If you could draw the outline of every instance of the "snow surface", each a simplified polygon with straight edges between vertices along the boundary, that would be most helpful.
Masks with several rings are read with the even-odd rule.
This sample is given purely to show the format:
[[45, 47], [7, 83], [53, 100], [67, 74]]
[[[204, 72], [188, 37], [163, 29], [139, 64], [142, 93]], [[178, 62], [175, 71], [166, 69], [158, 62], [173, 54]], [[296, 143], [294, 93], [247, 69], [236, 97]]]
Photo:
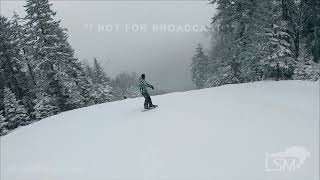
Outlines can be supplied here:
[[[172, 179], [176, 180], [189, 179], [239, 180], [288, 179], [319, 180], [319, 82], [291, 81], [270, 82], [268, 81], [225, 86], [185, 92], [180, 92], [152, 97], [154, 103], [160, 105], [156, 109], [142, 113], [143, 98], [130, 99], [88, 107], [59, 114], [15, 131], [1, 138], [1, 180], [60, 180], [153, 179]], [[292, 147], [301, 146], [309, 152], [310, 158], [305, 158], [303, 166], [293, 172], [265, 172], [265, 154], [283, 152]]]

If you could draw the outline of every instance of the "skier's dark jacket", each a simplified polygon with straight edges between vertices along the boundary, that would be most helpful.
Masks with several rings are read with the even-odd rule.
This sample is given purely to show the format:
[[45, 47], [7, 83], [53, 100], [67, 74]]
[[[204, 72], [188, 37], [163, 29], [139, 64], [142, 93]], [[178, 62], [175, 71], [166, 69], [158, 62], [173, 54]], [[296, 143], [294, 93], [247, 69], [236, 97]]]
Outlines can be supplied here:
[[150, 84], [146, 82], [146, 80], [141, 77], [139, 79], [139, 86], [140, 92], [141, 94], [145, 92], [147, 92], [148, 94], [147, 87], [151, 88], [154, 87]]

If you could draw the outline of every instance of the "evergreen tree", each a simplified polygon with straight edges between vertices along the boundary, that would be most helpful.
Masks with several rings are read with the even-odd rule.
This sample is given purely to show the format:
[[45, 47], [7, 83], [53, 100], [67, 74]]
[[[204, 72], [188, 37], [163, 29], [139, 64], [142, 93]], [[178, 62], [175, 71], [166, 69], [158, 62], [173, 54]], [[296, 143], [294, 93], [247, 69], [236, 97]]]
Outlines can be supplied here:
[[282, 9], [281, 10], [283, 19], [284, 19], [286, 24], [285, 24], [287, 29], [287, 33], [290, 34], [290, 40], [292, 43], [292, 50], [294, 53], [294, 57], [297, 59], [299, 55], [300, 48], [300, 44], [301, 28], [300, 29], [302, 19], [300, 18], [302, 14], [300, 3], [299, 1], [291, 0], [283, 0], [281, 1], [281, 5]]
[[27, 0], [26, 9], [27, 14], [26, 18], [28, 22], [26, 24], [31, 30], [27, 41], [32, 44], [33, 48], [31, 53], [36, 65], [37, 72], [36, 73], [39, 78], [38, 80], [42, 90], [47, 94], [57, 100], [54, 100], [59, 108], [62, 111], [68, 110], [84, 106], [83, 98], [77, 86], [76, 80], [78, 77], [81, 66], [79, 61], [74, 56], [73, 50], [67, 40], [66, 30], [60, 27], [60, 21], [54, 20], [56, 13], [51, 10], [51, 4], [46, 0]]
[[265, 79], [273, 79], [277, 80], [282, 79], [289, 79], [292, 77], [294, 65], [295, 63], [294, 54], [291, 49], [290, 39], [290, 35], [287, 29], [287, 24], [282, 16], [282, 10], [280, 2], [276, 1], [272, 1], [270, 2], [265, 2], [266, 6], [264, 8], [270, 11], [265, 13], [264, 19], [265, 17], [264, 29], [260, 36], [262, 40], [259, 47], [260, 52], [261, 56], [260, 62], [264, 80]]
[[[310, 63], [310, 59], [304, 49], [308, 49], [302, 45], [309, 41], [301, 35], [303, 28], [308, 29], [305, 22], [308, 22], [308, 16], [306, 12], [310, 11], [311, 7], [307, 8], [309, 3], [318, 4], [311, 0], [293, 1], [295, 0], [285, 0], [281, 1], [277, 0], [266, 1], [262, 0], [240, 0], [236, 1], [216, 0], [212, 0], [211, 3], [216, 4], [218, 11], [217, 15], [213, 18], [213, 22], [219, 26], [217, 36], [210, 52], [208, 71], [208, 75], [205, 83], [205, 87], [216, 86], [231, 83], [247, 82], [265, 79], [289, 79], [305, 76], [316, 78], [318, 74], [314, 69], [319, 66], [314, 63]], [[316, 37], [318, 33], [310, 35], [310, 32], [308, 37]], [[312, 28], [314, 23], [309, 20]], [[299, 72], [294, 70], [299, 68]], [[295, 76], [292, 75], [295, 71]], [[318, 7], [312, 9], [318, 9]]]
[[112, 80], [112, 86], [114, 94], [114, 99], [119, 100], [124, 99], [124, 97], [128, 98], [132, 98], [140, 96], [139, 87], [138, 89], [137, 84], [138, 78], [137, 73], [129, 73], [123, 72], [119, 74]]
[[104, 71], [104, 70], [98, 61], [97, 58], [94, 58], [93, 71], [93, 79], [95, 83], [109, 83], [110, 81], [110, 80], [107, 75]]
[[4, 110], [6, 126], [8, 130], [30, 123], [29, 113], [33, 118], [38, 120], [58, 113], [64, 111], [80, 107], [88, 106], [97, 103], [107, 102], [112, 100], [112, 89], [110, 85], [110, 80], [104, 72], [97, 60], [95, 59], [94, 68], [88, 67], [86, 70], [74, 56], [74, 52], [68, 41], [68, 37], [65, 29], [60, 26], [60, 21], [55, 20], [56, 13], [51, 10], [51, 5], [48, 0], [28, 0], [25, 6], [27, 15], [23, 20], [16, 12], [10, 20], [0, 15], [0, 87], [8, 87], [0, 91], [0, 110]]
[[15, 40], [14, 32], [11, 25], [10, 21], [6, 17], [0, 16], [0, 59], [0, 87], [9, 86], [12, 90], [18, 97], [20, 99], [25, 95], [29, 88], [27, 82], [26, 74], [23, 69], [23, 64], [21, 61], [21, 57], [19, 52], [19, 48], [16, 38]]
[[29, 112], [31, 112], [34, 105], [32, 101], [36, 98], [35, 94], [36, 84], [33, 65], [30, 60], [30, 56], [27, 51], [31, 48], [26, 40], [28, 36], [28, 28], [24, 26], [25, 22], [15, 11], [14, 14], [11, 20], [11, 31], [13, 39], [13, 44], [15, 44], [16, 50], [17, 56], [18, 54], [19, 59], [17, 59], [21, 65], [21, 71], [23, 71], [23, 78], [21, 78], [22, 83], [19, 84], [23, 85], [23, 91], [18, 94], [16, 91], [16, 93], [18, 98], [22, 100], [23, 104], [25, 104], [26, 107]]
[[232, 45], [233, 40], [230, 40], [234, 37], [232, 35], [230, 36], [226, 34], [225, 33], [223, 37], [218, 38], [216, 43], [213, 47], [210, 54], [210, 59], [208, 67], [209, 71], [208, 72], [208, 77], [205, 82], [204, 85], [206, 87], [219, 86], [225, 84], [239, 83], [240, 79], [239, 78], [240, 72], [239, 65], [239, 61], [235, 58], [231, 58], [231, 56], [235, 55], [230, 53], [230, 48], [233, 48], [235, 51], [235, 46]]
[[95, 104], [95, 98], [94, 96], [95, 92], [94, 85], [91, 78], [90, 77], [85, 71], [86, 70], [83, 69], [79, 70], [79, 74], [77, 79], [76, 80], [77, 85], [80, 93], [83, 98], [84, 104], [84, 106], [89, 106]]
[[42, 94], [38, 96], [38, 97], [35, 101], [34, 111], [33, 114], [36, 120], [39, 120], [56, 114], [59, 112], [59, 108], [55, 106], [54, 105], [53, 99], [49, 97], [49, 96], [45, 94]]
[[7, 121], [5, 117], [3, 115], [1, 110], [0, 112], [0, 136], [1, 136], [7, 133], [8, 129], [7, 131]]
[[192, 79], [195, 85], [199, 88], [200, 88], [204, 87], [204, 83], [207, 78], [208, 67], [209, 63], [208, 60], [208, 56], [206, 55], [205, 54], [201, 45], [202, 44], [198, 44], [197, 49], [196, 47], [196, 52], [193, 58], [192, 59], [191, 69], [192, 75]]
[[86, 74], [93, 82], [94, 76], [93, 68], [87, 63], [86, 62], [85, 71]]
[[36, 78], [34, 72], [34, 68], [35, 66], [30, 59], [31, 57], [29, 53], [28, 53], [32, 47], [31, 46], [30, 42], [27, 40], [30, 33], [30, 29], [25, 25], [26, 23], [24, 19], [19, 16], [15, 11], [11, 21], [12, 27], [12, 35], [13, 33], [15, 43], [17, 47], [17, 51], [21, 58], [21, 63], [22, 61], [24, 65], [25, 64], [30, 79], [30, 83], [34, 86], [36, 85]]
[[112, 92], [112, 88], [110, 84], [110, 80], [107, 76], [100, 64], [96, 58], [94, 58], [93, 71], [93, 82], [95, 91], [94, 95], [95, 103], [100, 103], [109, 102], [114, 99], [113, 98]]
[[261, 62], [263, 69], [263, 74], [265, 79], [270, 78], [274, 78], [277, 80], [282, 79], [286, 79], [291, 78], [293, 71], [292, 73], [294, 63], [293, 54], [290, 49], [290, 44], [284, 39], [289, 36], [284, 32], [282, 32], [277, 28], [280, 28], [274, 25], [273, 29], [268, 33], [265, 34], [270, 37], [269, 38], [267, 42], [265, 43], [266, 47], [265, 52], [266, 50], [266, 55], [262, 60], [261, 58]]
[[219, 60], [222, 70], [223, 75], [220, 84], [237, 83], [248, 81], [257, 80], [251, 78], [256, 77], [257, 72], [257, 63], [259, 58], [257, 52], [259, 52], [257, 44], [258, 36], [262, 23], [261, 16], [258, 16], [258, 13], [261, 9], [259, 0], [242, 0], [236, 1], [214, 0], [211, 3], [217, 3], [219, 12], [213, 19], [213, 22], [219, 24], [219, 46], [215, 46], [215, 50], [220, 51], [220, 57], [218, 57], [224, 61]]
[[306, 22], [304, 25], [304, 33], [303, 33], [306, 38], [306, 47], [311, 55], [313, 56], [313, 60], [314, 62], [319, 64], [320, 62], [320, 1], [314, 0], [306, 0], [302, 1], [305, 2], [304, 10], [303, 12], [305, 13], [304, 18]]
[[7, 127], [8, 125], [8, 130], [10, 130], [22, 125], [22, 126], [26, 125], [30, 123], [30, 118], [28, 115], [26, 110], [23, 105], [22, 106], [8, 87], [5, 87], [4, 90], [4, 107], [5, 117], [6, 117], [8, 122]]
[[303, 0], [299, 1], [291, 0], [283, 0], [281, 2], [282, 12], [282, 16], [286, 23], [287, 33], [290, 35], [291, 51], [294, 52], [295, 63], [294, 78], [303, 79], [314, 79], [319, 77], [317, 69], [319, 66], [320, 50], [319, 37], [320, 33], [318, 28], [320, 24], [320, 2], [313, 0]]
[[294, 79], [301, 80], [311, 80], [315, 81], [319, 79], [320, 79], [320, 64], [313, 61], [308, 58], [301, 58], [303, 59], [299, 61], [294, 71], [294, 76], [293, 74]]

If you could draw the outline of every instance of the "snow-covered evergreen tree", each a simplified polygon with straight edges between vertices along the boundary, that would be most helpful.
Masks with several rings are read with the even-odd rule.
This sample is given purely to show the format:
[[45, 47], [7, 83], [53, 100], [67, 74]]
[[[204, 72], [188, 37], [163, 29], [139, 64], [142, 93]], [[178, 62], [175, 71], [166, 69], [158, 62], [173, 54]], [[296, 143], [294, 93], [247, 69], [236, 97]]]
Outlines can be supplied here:
[[76, 81], [79, 91], [81, 94], [83, 98], [84, 104], [84, 106], [89, 106], [95, 104], [94, 100], [95, 98], [94, 96], [95, 92], [94, 85], [91, 78], [90, 78], [88, 74], [87, 75], [84, 69], [83, 69], [79, 71], [80, 73]]
[[0, 110], [4, 109], [4, 112], [8, 128], [10, 130], [20, 125], [25, 125], [30, 123], [30, 117], [38, 120], [50, 116], [59, 112], [113, 100], [112, 89], [110, 85], [110, 79], [107, 77], [99, 63], [96, 61], [91, 72], [87, 72], [80, 62], [74, 56], [74, 52], [68, 41], [68, 37], [65, 29], [60, 26], [60, 21], [55, 20], [56, 13], [51, 10], [51, 5], [48, 0], [28, 0], [25, 6], [26, 10], [26, 17], [21, 19], [16, 12], [10, 21], [1, 15], [0, 16], [0, 87], [11, 87], [0, 91]]
[[138, 77], [137, 73], [131, 73], [123, 72], [119, 74], [118, 74], [111, 82], [114, 94], [114, 99], [118, 100], [126, 98], [132, 98], [140, 96], [140, 92], [137, 84], [138, 78]]
[[28, 37], [30, 33], [30, 28], [24, 24], [26, 24], [26, 21], [22, 18], [21, 18], [15, 11], [11, 21], [12, 27], [12, 32], [17, 49], [17, 52], [20, 56], [20, 61], [24, 64], [24, 68], [26, 72], [28, 72], [30, 84], [34, 86], [36, 85], [36, 79], [34, 71], [35, 64], [31, 64], [34, 63], [31, 59], [32, 58], [30, 54], [29, 53], [30, 49], [33, 49], [31, 45], [33, 44], [28, 41]]
[[110, 84], [110, 80], [107, 76], [100, 64], [96, 58], [94, 58], [93, 71], [93, 82], [95, 91], [94, 95], [95, 103], [100, 103], [109, 102], [114, 99], [112, 92], [112, 88]]
[[0, 59], [0, 87], [10, 86], [12, 90], [17, 96], [20, 100], [24, 96], [30, 87], [28, 85], [28, 79], [26, 78], [26, 74], [23, 67], [23, 63], [21, 61], [21, 56], [19, 52], [19, 47], [16, 39], [10, 22], [6, 17], [0, 16]]
[[105, 82], [108, 83], [110, 82], [110, 80], [104, 70], [101, 65], [97, 59], [98, 58], [94, 58], [93, 67], [93, 81], [99, 83]]
[[316, 81], [320, 79], [320, 63], [314, 62], [313, 58], [311, 57], [312, 55], [308, 53], [309, 52], [303, 50], [299, 57], [298, 62], [295, 66], [295, 68], [293, 78], [299, 80], [311, 80]]
[[5, 87], [4, 90], [4, 100], [3, 98], [5, 117], [6, 117], [8, 122], [7, 127], [8, 125], [8, 130], [10, 130], [22, 125], [22, 126], [26, 125], [30, 123], [30, 118], [24, 106], [20, 104], [18, 100], [16, 98], [14, 93], [7, 87]]
[[218, 37], [215, 44], [213, 46], [210, 53], [210, 58], [208, 68], [208, 77], [204, 83], [204, 87], [221, 86], [219, 85], [228, 84], [239, 83], [241, 80], [240, 74], [241, 76], [240, 69], [240, 59], [236, 58], [236, 51], [240, 49], [233, 43], [235, 37], [230, 33], [223, 33], [223, 37]]
[[199, 88], [205, 87], [204, 86], [204, 82], [206, 81], [208, 74], [208, 68], [209, 62], [208, 57], [204, 52], [202, 47], [199, 43], [196, 49], [196, 52], [193, 58], [192, 59], [191, 67], [192, 79], [195, 85]]
[[0, 111], [0, 136], [1, 136], [7, 133], [8, 132], [7, 127], [7, 123], [8, 123], [6, 119], [3, 115], [3, 113], [4, 112]]
[[307, 1], [304, 5], [303, 7], [304, 19], [305, 21], [303, 30], [304, 34], [303, 34], [306, 39], [306, 47], [309, 53], [313, 56], [312, 60], [319, 65], [320, 61], [320, 10], [320, 1], [316, 0], [304, 0], [304, 2]]
[[91, 79], [93, 82], [94, 76], [93, 68], [87, 63], [86, 63], [85, 67], [85, 71], [86, 75], [90, 78], [88, 79]]
[[[217, 5], [218, 12], [212, 22], [218, 25], [217, 36], [210, 51], [208, 71], [209, 72], [205, 82], [205, 87], [216, 86], [231, 83], [247, 82], [265, 79], [292, 79], [295, 71], [295, 78], [301, 79], [303, 75], [308, 79], [317, 79], [318, 75], [317, 68], [317, 53], [313, 53], [311, 58], [311, 51], [318, 48], [317, 38], [313, 41], [315, 46], [310, 45], [304, 48], [305, 45], [311, 42], [308, 38], [318, 36], [313, 30], [318, 18], [315, 14], [315, 9], [320, 9], [317, 5], [320, 5], [313, 0], [304, 0], [300, 1], [288, 0], [280, 1], [274, 0], [270, 1], [258, 0], [242, 0], [236, 1], [212, 0], [211, 2]], [[305, 59], [305, 53], [310, 54]], [[313, 9], [310, 4], [317, 6]], [[313, 59], [314, 63], [310, 63]]]
[[257, 66], [259, 58], [257, 42], [259, 40], [257, 35], [261, 29], [262, 21], [258, 15], [259, 11], [261, 11], [260, 5], [262, 1], [258, 0], [242, 0], [236, 1], [212, 0], [211, 2], [218, 5], [218, 14], [213, 18], [213, 22], [219, 24], [217, 45], [214, 45], [212, 51], [218, 51], [218, 57], [214, 56], [209, 57], [214, 59], [209, 61], [214, 63], [218, 62], [219, 66], [218, 71], [221, 71], [220, 74], [213, 73], [206, 82], [206, 84], [220, 84], [237, 83], [256, 80], [256, 77], [259, 72]]
[[273, 78], [277, 80], [282, 79], [286, 79], [291, 78], [294, 62], [293, 55], [290, 49], [290, 44], [284, 39], [288, 36], [286, 32], [280, 31], [276, 25], [274, 25], [273, 29], [268, 33], [265, 34], [269, 37], [269, 41], [265, 43], [267, 49], [266, 50], [268, 55], [266, 55], [262, 60], [261, 58], [261, 63], [263, 67], [263, 74], [265, 78]]
[[294, 54], [291, 49], [290, 39], [290, 35], [287, 31], [287, 24], [282, 17], [282, 11], [280, 2], [276, 1], [271, 2], [264, 2], [267, 6], [264, 8], [270, 11], [264, 13], [264, 27], [263, 31], [260, 36], [262, 40], [259, 45], [260, 55], [261, 53], [260, 63], [263, 75], [263, 79], [273, 79], [277, 80], [282, 79], [288, 79], [292, 78], [293, 71], [293, 67], [295, 63]]
[[59, 111], [58, 107], [57, 107], [53, 105], [57, 103], [51, 102], [54, 100], [48, 96], [49, 95], [43, 94], [42, 94], [38, 96], [38, 97], [35, 101], [34, 111], [33, 114], [36, 120], [38, 120], [54, 115], [58, 113]]
[[21, 99], [21, 100], [30, 113], [33, 109], [33, 105], [34, 107], [33, 101], [36, 97], [35, 95], [36, 85], [36, 81], [34, 71], [34, 64], [32, 64], [31, 58], [29, 53], [27, 52], [33, 47], [29, 45], [27, 39], [29, 33], [28, 32], [28, 28], [25, 24], [25, 20], [19, 16], [15, 11], [14, 14], [10, 22], [11, 22], [11, 30], [13, 42], [14, 45], [15, 43], [16, 54], [18, 55], [19, 59], [17, 59], [21, 65], [21, 71], [23, 71], [23, 78], [20, 78], [22, 82], [20, 82], [20, 86], [24, 87], [22, 88], [21, 88], [20, 92], [14, 92], [17, 94], [17, 98]]
[[84, 106], [83, 98], [77, 86], [76, 80], [79, 75], [79, 70], [81, 70], [81, 64], [74, 56], [74, 52], [67, 40], [66, 30], [60, 27], [60, 21], [56, 21], [54, 18], [56, 13], [51, 10], [51, 5], [48, 0], [27, 0], [26, 8], [27, 16], [26, 15], [27, 22], [26, 26], [31, 27], [30, 35], [28, 38], [28, 42], [32, 43], [33, 48], [31, 53], [32, 55], [32, 59], [36, 62], [37, 66], [36, 68], [39, 79], [39, 83], [44, 92], [56, 99], [57, 105], [62, 111], [68, 110]]

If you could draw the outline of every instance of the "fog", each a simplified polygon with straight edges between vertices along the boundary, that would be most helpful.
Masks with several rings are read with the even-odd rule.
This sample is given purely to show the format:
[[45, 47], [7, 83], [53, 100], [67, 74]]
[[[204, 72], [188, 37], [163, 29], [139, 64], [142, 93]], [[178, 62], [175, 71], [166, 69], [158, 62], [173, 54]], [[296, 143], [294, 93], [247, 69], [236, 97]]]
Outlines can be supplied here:
[[[119, 73], [124, 71], [129, 72], [145, 73], [148, 81], [153, 84], [157, 88], [169, 91], [181, 91], [195, 88], [191, 81], [190, 64], [197, 43], [202, 43], [206, 47], [209, 43], [209, 39], [204, 31], [195, 31], [183, 32], [183, 31], [159, 32], [160, 25], [172, 25], [177, 28], [186, 25], [198, 25], [201, 27], [205, 25], [209, 25], [215, 9], [206, 1], [107, 1], [52, 1], [53, 5], [53, 9], [57, 12], [57, 19], [61, 20], [62, 26], [68, 29], [69, 41], [74, 49], [77, 58], [91, 62], [93, 57], [97, 57], [105, 69], [108, 75], [112, 77]], [[13, 11], [17, 11], [20, 15], [24, 15], [24, 1], [1, 1], [1, 14], [7, 17], [12, 17]]]

